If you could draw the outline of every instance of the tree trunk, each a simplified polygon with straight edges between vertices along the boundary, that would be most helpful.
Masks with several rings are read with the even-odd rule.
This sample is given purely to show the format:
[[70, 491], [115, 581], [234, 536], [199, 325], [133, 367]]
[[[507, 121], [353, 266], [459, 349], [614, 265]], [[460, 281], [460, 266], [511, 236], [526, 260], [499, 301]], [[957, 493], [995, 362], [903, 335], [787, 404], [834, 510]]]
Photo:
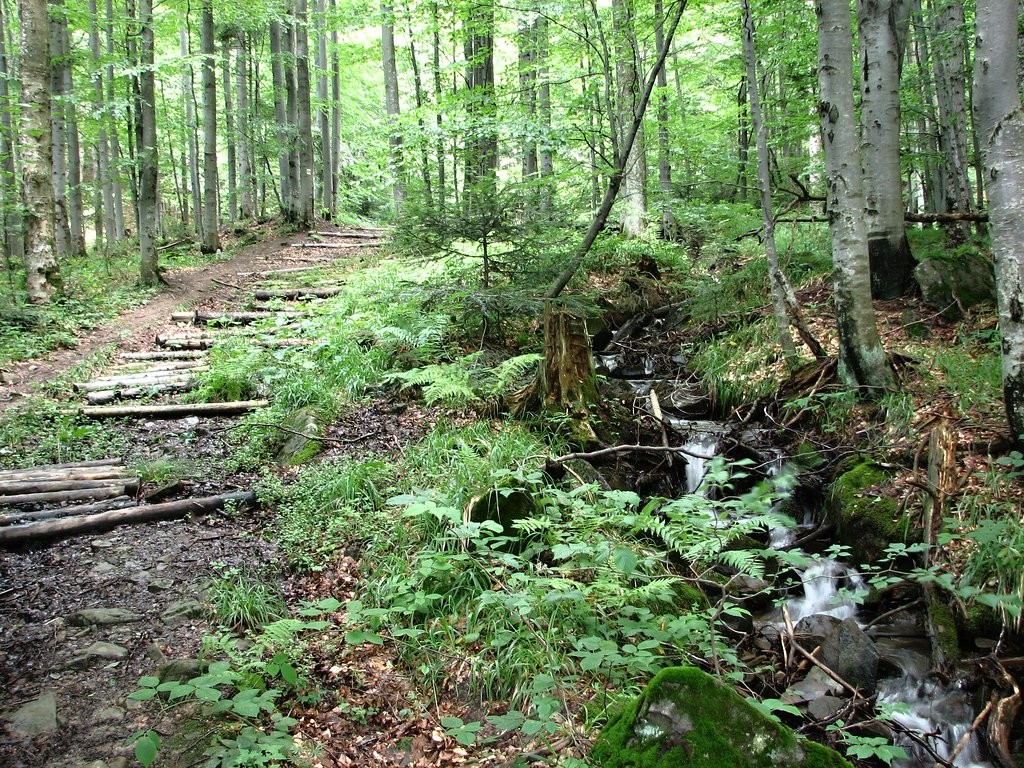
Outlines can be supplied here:
[[222, 41], [222, 72], [224, 108], [224, 120], [227, 155], [228, 185], [228, 201], [226, 217], [228, 222], [233, 222], [237, 219], [238, 203], [238, 182], [235, 113], [232, 97], [234, 90], [233, 80], [231, 70], [231, 38]]
[[1024, 113], [1017, 85], [1018, 55], [1017, 6], [1005, 0], [978, 0], [973, 102], [983, 155], [989, 205], [989, 223], [993, 256], [996, 262], [997, 298], [1002, 346], [1002, 364], [1004, 399], [1011, 439], [1018, 445], [1024, 444], [1024, 232], [1020, 225], [1024, 218]]
[[435, 151], [438, 170], [438, 183], [437, 202], [438, 210], [443, 209], [446, 201], [446, 158], [445, 147], [442, 129], [443, 123], [443, 111], [440, 107], [443, 97], [443, 90], [440, 60], [440, 28], [438, 4], [436, 0], [431, 0], [429, 5], [431, 22], [432, 46], [432, 64], [434, 100], [437, 107], [436, 112], [437, 137], [435, 145]]
[[201, 8], [201, 43], [202, 63], [201, 68], [203, 127], [203, 158], [202, 251], [206, 253], [215, 253], [220, 248], [219, 235], [218, 198], [219, 194], [217, 140], [216, 63], [215, 33], [212, 0], [203, 0]]
[[425, 102], [420, 65], [418, 60], [413, 31], [411, 25], [408, 31], [410, 60], [413, 72], [415, 105], [419, 116], [417, 121], [420, 132], [420, 167], [421, 177], [424, 187], [424, 199], [429, 210], [434, 208], [432, 179], [431, 175], [429, 146], [426, 140], [426, 122], [423, 116]]
[[152, 0], [139, 0], [140, 66], [139, 83], [141, 135], [138, 154], [139, 170], [139, 213], [140, 279], [143, 285], [154, 285], [162, 282], [158, 267], [158, 255], [155, 242], [158, 230], [158, 166], [159, 160], [157, 146], [154, 62], [154, 38]]
[[247, 36], [245, 32], [239, 32], [237, 37], [238, 53], [236, 75], [237, 141], [238, 155], [238, 166], [240, 193], [240, 215], [243, 220], [251, 220], [256, 219], [254, 179], [252, 160], [252, 147], [250, 134], [248, 89], [249, 85], [249, 53], [247, 43]]
[[[333, 204], [329, 214], [332, 220], [336, 217], [339, 192], [339, 181], [341, 146], [341, 79], [340, 56], [338, 50], [338, 33], [336, 29], [332, 29], [331, 34], [331, 126], [331, 169], [330, 173], [333, 192], [332, 199]], [[336, 5], [335, 0], [329, 0], [329, 6], [333, 12]]]
[[[184, 65], [182, 76], [182, 94], [185, 122], [184, 137], [188, 146], [187, 159], [187, 168], [183, 172], [185, 208], [191, 200], [191, 207], [196, 234], [202, 239], [202, 211], [199, 177], [197, 126], [195, 112], [195, 98], [189, 39], [187, 25], [179, 29], [181, 55]], [[183, 220], [187, 223], [188, 215], [183, 213]]]
[[382, 24], [381, 48], [384, 80], [385, 110], [388, 117], [388, 128], [390, 152], [390, 162], [393, 181], [393, 192], [396, 214], [400, 213], [406, 194], [404, 178], [403, 139], [398, 123], [400, 111], [397, 62], [394, 38], [394, 10], [392, 4], [386, 2], [381, 4]]
[[72, 65], [72, 54], [67, 20], [65, 16], [61, 25], [61, 50], [62, 54], [61, 65], [62, 92], [67, 95], [63, 106], [67, 155], [68, 195], [68, 205], [71, 254], [76, 256], [85, 255], [86, 251], [83, 201], [80, 140], [78, 126], [76, 100], [74, 96]]
[[[659, 184], [661, 195], [659, 206], [661, 210], [661, 236], [667, 240], [677, 240], [679, 236], [678, 227], [672, 208], [672, 204], [674, 196], [672, 183], [670, 141], [668, 122], [669, 115], [668, 106], [668, 85], [666, 67], [662, 66], [659, 72], [657, 84], [659, 89], [657, 111]], [[656, 25], [655, 30], [656, 47], [660, 52], [664, 45], [663, 20], [664, 16], [662, 0], [655, 0]], [[748, 0], [744, 0], [744, 9], [748, 11]], [[749, 33], [753, 34], [752, 21]], [[753, 47], [749, 56], [754, 57]]]
[[749, 0], [742, 0], [743, 20], [743, 45], [746, 67], [751, 119], [756, 137], [758, 164], [758, 182], [764, 229], [764, 237], [775, 320], [781, 348], [788, 364], [792, 367], [796, 361], [797, 355], [790, 329], [791, 320], [787, 304], [787, 292], [788, 284], [779, 266], [774, 232], [775, 220], [771, 197], [771, 174], [768, 155], [767, 132], [761, 111], [759, 87], [756, 70], [755, 30]]
[[523, 16], [518, 21], [517, 33], [519, 90], [524, 122], [522, 145], [522, 181], [534, 180], [539, 174], [536, 134], [537, 112], [537, 64], [536, 21]]
[[868, 258], [862, 173], [858, 156], [858, 133], [853, 101], [852, 40], [851, 15], [847, 0], [816, 0], [819, 37], [818, 54], [819, 106], [826, 163], [826, 185], [828, 216], [831, 233], [834, 270], [834, 295], [839, 337], [839, 374], [846, 385], [859, 387], [867, 394], [878, 395], [894, 386], [894, 377], [879, 336], [873, 312]]
[[39, 0], [22, 0], [19, 7], [21, 47], [21, 75], [22, 175], [25, 229], [25, 249], [24, 260], [28, 301], [34, 304], [48, 303], [61, 287], [60, 271], [54, 252], [54, 197], [51, 173], [52, 155], [50, 104], [50, 40], [46, 2]]
[[51, 172], [54, 200], [54, 247], [57, 260], [62, 261], [72, 254], [71, 233], [69, 218], [66, 125], [64, 116], [66, 103], [73, 94], [65, 94], [63, 88], [62, 62], [64, 58], [63, 43], [64, 36], [63, 27], [66, 22], [66, 9], [62, 0], [51, 0], [47, 7], [53, 10], [49, 18], [51, 126], [52, 147], [51, 152]]
[[300, 205], [301, 191], [300, 187], [301, 161], [299, 150], [298, 129], [299, 114], [296, 73], [295, 38], [295, 24], [294, 1], [288, 13], [288, 25], [283, 29], [282, 46], [287, 118], [288, 184], [290, 195], [288, 206], [289, 213], [288, 220], [298, 225], [300, 217]]
[[498, 159], [497, 133], [493, 125], [497, 112], [495, 97], [494, 64], [494, 7], [483, 4], [472, 6], [464, 28], [464, 53], [466, 65], [466, 97], [472, 125], [465, 150], [466, 157], [464, 186], [467, 190], [482, 185], [484, 194], [494, 185]]
[[[547, 179], [554, 175], [554, 156], [551, 139], [551, 118], [552, 114], [549, 65], [549, 43], [548, 20], [546, 16], [541, 15], [535, 22], [536, 29], [535, 36], [537, 43], [537, 76], [539, 80], [538, 91], [538, 116], [543, 139], [540, 147], [539, 162], [541, 179]], [[547, 211], [552, 207], [554, 192], [554, 183], [542, 185], [542, 210]]]
[[[639, 99], [639, 50], [634, 27], [633, 0], [613, 0], [612, 9], [615, 32], [617, 99], [614, 122], [620, 147], [625, 146], [625, 138], [634, 120]], [[628, 238], [639, 237], [645, 232], [647, 221], [646, 184], [647, 176], [646, 153], [642, 121], [625, 162], [619, 196], [623, 236]]]
[[900, 84], [904, 52], [910, 19], [910, 0], [858, 0], [861, 90], [861, 159], [863, 164], [871, 287], [874, 298], [891, 299], [904, 294], [912, 283], [915, 264], [905, 232], [900, 151]]
[[314, 161], [312, 129], [311, 84], [309, 61], [308, 30], [308, 0], [296, 0], [295, 48], [298, 145], [300, 175], [299, 184], [299, 217], [297, 223], [299, 227], [304, 229], [313, 227], [315, 223], [314, 196]]
[[[938, 110], [938, 135], [945, 194], [943, 212], [968, 212], [972, 210], [972, 192], [969, 173], [967, 134], [966, 69], [965, 21], [963, 3], [959, 0], [942, 0], [942, 4], [932, 1], [931, 15], [934, 32], [932, 48]], [[969, 225], [962, 223], [946, 228], [955, 240], [963, 241], [971, 234]]]
[[270, 44], [278, 158], [278, 169], [281, 194], [281, 203], [282, 213], [288, 221], [294, 218], [291, 202], [292, 198], [290, 167], [290, 143], [288, 127], [288, 89], [285, 79], [284, 52], [284, 39], [286, 35], [279, 21], [273, 20], [270, 26]]
[[332, 154], [329, 91], [330, 87], [330, 72], [328, 68], [327, 39], [325, 28], [326, 0], [317, 0], [316, 11], [316, 27], [317, 49], [316, 63], [317, 71], [318, 122], [321, 150], [321, 212], [331, 219], [334, 206], [333, 158]]
[[12, 117], [15, 103], [9, 92], [8, 80], [11, 76], [11, 67], [7, 47], [7, 37], [10, 32], [5, 5], [0, 1], [0, 195], [2, 199], [2, 213], [0, 219], [3, 223], [2, 247], [5, 266], [13, 290], [13, 273], [15, 262], [22, 262], [24, 247], [21, 239], [22, 221], [15, 158], [16, 134]]
[[99, 27], [100, 19], [96, 0], [89, 0], [90, 28], [90, 48], [92, 63], [95, 68], [93, 88], [92, 109], [97, 118], [96, 161], [97, 184], [100, 194], [97, 199], [96, 219], [97, 223], [96, 246], [106, 253], [108, 243], [113, 242], [114, 225], [113, 216], [113, 195], [111, 182], [109, 142], [107, 136], [107, 125]]

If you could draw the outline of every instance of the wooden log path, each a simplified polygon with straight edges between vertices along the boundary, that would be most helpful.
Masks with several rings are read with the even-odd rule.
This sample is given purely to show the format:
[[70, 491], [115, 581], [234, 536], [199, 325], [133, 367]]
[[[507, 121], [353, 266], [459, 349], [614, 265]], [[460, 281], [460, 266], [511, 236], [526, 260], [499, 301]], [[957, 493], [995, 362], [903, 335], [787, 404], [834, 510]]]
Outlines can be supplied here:
[[245, 325], [268, 320], [277, 320], [283, 318], [292, 320], [307, 316], [308, 312], [297, 310], [273, 310], [271, 311], [241, 311], [219, 312], [202, 312], [198, 311], [173, 313], [171, 317], [172, 322], [199, 325], [203, 325], [220, 323]]

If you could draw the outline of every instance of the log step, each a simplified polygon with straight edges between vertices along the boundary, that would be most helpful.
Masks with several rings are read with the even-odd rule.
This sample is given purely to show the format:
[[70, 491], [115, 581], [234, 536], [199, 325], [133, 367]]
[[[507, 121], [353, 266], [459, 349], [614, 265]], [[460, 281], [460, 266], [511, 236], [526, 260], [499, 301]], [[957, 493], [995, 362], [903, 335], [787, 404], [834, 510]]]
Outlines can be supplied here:
[[343, 290], [343, 286], [335, 286], [311, 287], [301, 287], [281, 289], [257, 289], [254, 294], [256, 300], [268, 300], [276, 298], [298, 300], [305, 297], [324, 298], [336, 296]]
[[116, 509], [120, 509], [137, 505], [136, 499], [126, 496], [122, 496], [94, 503], [55, 507], [31, 511], [18, 511], [0, 515], [0, 527], [58, 518], [74, 516], [81, 516]]
[[89, 392], [86, 396], [86, 402], [90, 405], [98, 406], [108, 404], [120, 400], [138, 399], [150, 396], [172, 394], [180, 394], [195, 390], [198, 386], [198, 382], [194, 378], [177, 382], [168, 382], [163, 384], [103, 390]]
[[229, 503], [244, 509], [253, 509], [257, 503], [254, 492], [236, 492], [207, 497], [201, 497], [148, 505], [139, 505], [91, 514], [47, 520], [21, 525], [0, 526], [0, 546], [7, 547], [30, 543], [41, 543], [82, 533], [102, 532], [123, 524], [150, 522], [183, 518], [190, 514], [202, 514], [221, 510]]
[[[194, 370], [202, 367], [205, 361], [205, 357], [191, 359], [152, 363], [142, 360], [115, 365], [113, 370], [123, 372], [118, 376], [141, 375], [171, 371], [183, 371]], [[117, 375], [110, 378], [118, 378]]]
[[132, 374], [96, 379], [86, 382], [80, 382], [73, 385], [74, 391], [87, 392], [115, 389], [125, 387], [158, 387], [169, 384], [178, 384], [195, 380], [194, 373], [200, 373], [209, 370], [209, 366], [198, 366], [189, 370], [181, 370], [161, 371], [152, 373]]
[[59, 474], [67, 470], [73, 470], [106, 467], [121, 466], [124, 461], [120, 458], [107, 458], [101, 459], [76, 462], [39, 465], [34, 467], [0, 470], [0, 479], [12, 475], [18, 475], [27, 473], [40, 474]]
[[158, 405], [120, 406], [84, 406], [78, 409], [78, 413], [89, 418], [109, 418], [128, 417], [133, 418], [170, 419], [191, 416], [214, 416], [238, 414], [265, 407], [270, 403], [266, 400], [249, 400], [218, 403], [202, 403], [196, 404], [178, 403]]
[[206, 353], [202, 351], [180, 350], [153, 350], [155, 351], [132, 352], [124, 352], [119, 354], [119, 359], [140, 361], [143, 360], [196, 360], [206, 357]]
[[249, 324], [266, 320], [275, 320], [280, 318], [295, 319], [307, 316], [307, 312], [296, 310], [276, 310], [267, 312], [252, 311], [246, 312], [180, 312], [172, 313], [171, 318], [172, 322], [199, 325], [222, 322], [226, 324]]
[[88, 500], [102, 500], [127, 495], [134, 495], [138, 487], [137, 480], [130, 483], [117, 485], [105, 485], [83, 489], [21, 494], [0, 497], [0, 507], [11, 507], [41, 504], [48, 504]]

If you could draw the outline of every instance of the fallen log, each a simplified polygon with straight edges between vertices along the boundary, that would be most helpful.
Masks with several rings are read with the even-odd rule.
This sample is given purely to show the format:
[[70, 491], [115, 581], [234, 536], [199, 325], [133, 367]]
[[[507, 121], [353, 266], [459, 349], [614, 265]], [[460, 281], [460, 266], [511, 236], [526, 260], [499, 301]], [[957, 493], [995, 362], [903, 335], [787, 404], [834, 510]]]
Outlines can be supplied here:
[[252, 276], [269, 277], [277, 275], [298, 273], [315, 270], [323, 268], [324, 264], [317, 264], [308, 266], [273, 269], [254, 272], [238, 272], [238, 276]]
[[191, 514], [202, 514], [222, 510], [228, 503], [246, 509], [251, 509], [257, 504], [254, 492], [236, 492], [207, 497], [195, 498], [150, 505], [144, 505], [83, 516], [79, 516], [15, 526], [0, 528], [0, 546], [6, 547], [28, 543], [37, 543], [79, 534], [106, 531], [123, 524], [129, 524], [179, 519]]
[[35, 467], [0, 470], [0, 478], [13, 474], [28, 472], [46, 472], [69, 469], [102, 467], [111, 466], [119, 466], [123, 464], [122, 458], [104, 458], [106, 459], [91, 460], [78, 462], [60, 463], [34, 466]]
[[376, 239], [387, 234], [387, 230], [383, 229], [365, 229], [363, 230], [348, 230], [335, 232], [333, 231], [316, 231], [310, 234], [321, 236], [343, 238], [357, 238]]
[[6, 480], [0, 481], [0, 505], [7, 503], [8, 498], [23, 495], [28, 495], [64, 491], [84, 490], [116, 486], [124, 487], [128, 484], [138, 485], [138, 479], [121, 475], [117, 477], [101, 479], [17, 480]]
[[108, 486], [78, 490], [73, 490], [0, 497], [0, 506], [10, 507], [37, 504], [48, 504], [87, 500], [101, 500], [129, 494], [127, 485], [114, 486]]
[[190, 359], [164, 362], [148, 365], [143, 361], [126, 363], [115, 367], [115, 370], [124, 370], [123, 376], [132, 375], [140, 375], [173, 371], [192, 370], [202, 367], [205, 358], [201, 357]]
[[289, 299], [299, 299], [308, 296], [319, 298], [326, 298], [334, 296], [338, 294], [343, 290], [343, 286], [327, 286], [323, 287], [304, 287], [281, 289], [259, 289], [255, 291], [254, 295], [257, 300], [267, 300], [276, 298]]
[[369, 241], [357, 243], [332, 243], [310, 242], [292, 243], [289, 247], [298, 248], [344, 249], [365, 248], [380, 246], [384, 244], [384, 241]]
[[178, 382], [168, 382], [163, 384], [95, 391], [87, 393], [86, 402], [90, 405], [104, 405], [120, 400], [136, 399], [159, 394], [178, 394], [194, 390], [198, 387], [198, 382], [192, 378]]
[[194, 379], [193, 373], [198, 373], [209, 370], [209, 366], [198, 366], [194, 369], [182, 371], [167, 371], [150, 374], [128, 375], [117, 377], [112, 377], [73, 384], [75, 391], [82, 392], [88, 392], [115, 389], [126, 387], [156, 387], [167, 384], [183, 383]]
[[133, 352], [124, 352], [119, 354], [119, 359], [128, 360], [193, 360], [202, 358], [206, 356], [204, 352], [180, 350], [176, 351], [162, 350], [153, 350], [155, 351]]
[[138, 502], [127, 496], [120, 496], [108, 500], [87, 504], [79, 504], [32, 511], [14, 512], [0, 516], [0, 527], [8, 526], [28, 522], [91, 514], [114, 509], [122, 509], [136, 506]]
[[249, 400], [215, 403], [203, 403], [195, 404], [181, 403], [157, 405], [119, 406], [83, 406], [77, 410], [80, 415], [91, 418], [143, 417], [156, 419], [165, 418], [179, 418], [187, 416], [233, 415], [265, 407], [269, 404], [269, 400]]
[[0, 475], [0, 482], [15, 481], [45, 481], [68, 480], [102, 480], [127, 477], [124, 468], [118, 465], [107, 466], [45, 470], [28, 469], [23, 471], [10, 472]]
[[293, 319], [306, 316], [307, 312], [295, 310], [274, 310], [261, 312], [257, 311], [240, 312], [188, 312], [172, 313], [171, 320], [176, 323], [203, 324], [222, 322], [228, 323], [247, 324], [270, 319], [285, 318]]
[[219, 340], [219, 338], [209, 337], [171, 337], [158, 335], [156, 339], [157, 344], [172, 350], [210, 350]]

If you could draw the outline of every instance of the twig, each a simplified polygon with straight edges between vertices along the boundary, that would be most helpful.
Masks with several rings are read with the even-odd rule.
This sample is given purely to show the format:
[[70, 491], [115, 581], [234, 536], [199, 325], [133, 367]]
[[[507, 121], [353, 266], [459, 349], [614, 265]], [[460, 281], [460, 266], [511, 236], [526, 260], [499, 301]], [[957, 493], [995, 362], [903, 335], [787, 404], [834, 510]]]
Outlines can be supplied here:
[[378, 431], [370, 432], [354, 438], [336, 438], [313, 435], [276, 424], [264, 422], [249, 422], [226, 427], [216, 431], [229, 431], [237, 429], [246, 429], [254, 427], [264, 427], [271, 428], [309, 440], [313, 440], [333, 444], [353, 444], [377, 435]]
[[216, 278], [210, 278], [211, 282], [226, 287], [235, 288], [233, 289], [242, 290], [241, 286], [236, 284], [225, 281], [220, 280]]
[[877, 616], [871, 621], [864, 625], [862, 629], [866, 630], [899, 613], [915, 607], [922, 603], [922, 599], [915, 599], [909, 603], [897, 607]]
[[[984, 721], [992, 710], [995, 703], [995, 699], [990, 699], [984, 708], [973, 721], [970, 727], [966, 730], [950, 753], [947, 759], [949, 763], [955, 764], [956, 759], [966, 746], [971, 737]], [[936, 768], [940, 768], [940, 764], [936, 763]]]
[[706, 460], [711, 460], [717, 457], [710, 455], [699, 454], [680, 447], [650, 446], [644, 445], [621, 445], [590, 452], [575, 452], [547, 460], [549, 464], [559, 464], [576, 459], [583, 459], [587, 460], [615, 454], [634, 452], [661, 453], [680, 453], [695, 458]]

